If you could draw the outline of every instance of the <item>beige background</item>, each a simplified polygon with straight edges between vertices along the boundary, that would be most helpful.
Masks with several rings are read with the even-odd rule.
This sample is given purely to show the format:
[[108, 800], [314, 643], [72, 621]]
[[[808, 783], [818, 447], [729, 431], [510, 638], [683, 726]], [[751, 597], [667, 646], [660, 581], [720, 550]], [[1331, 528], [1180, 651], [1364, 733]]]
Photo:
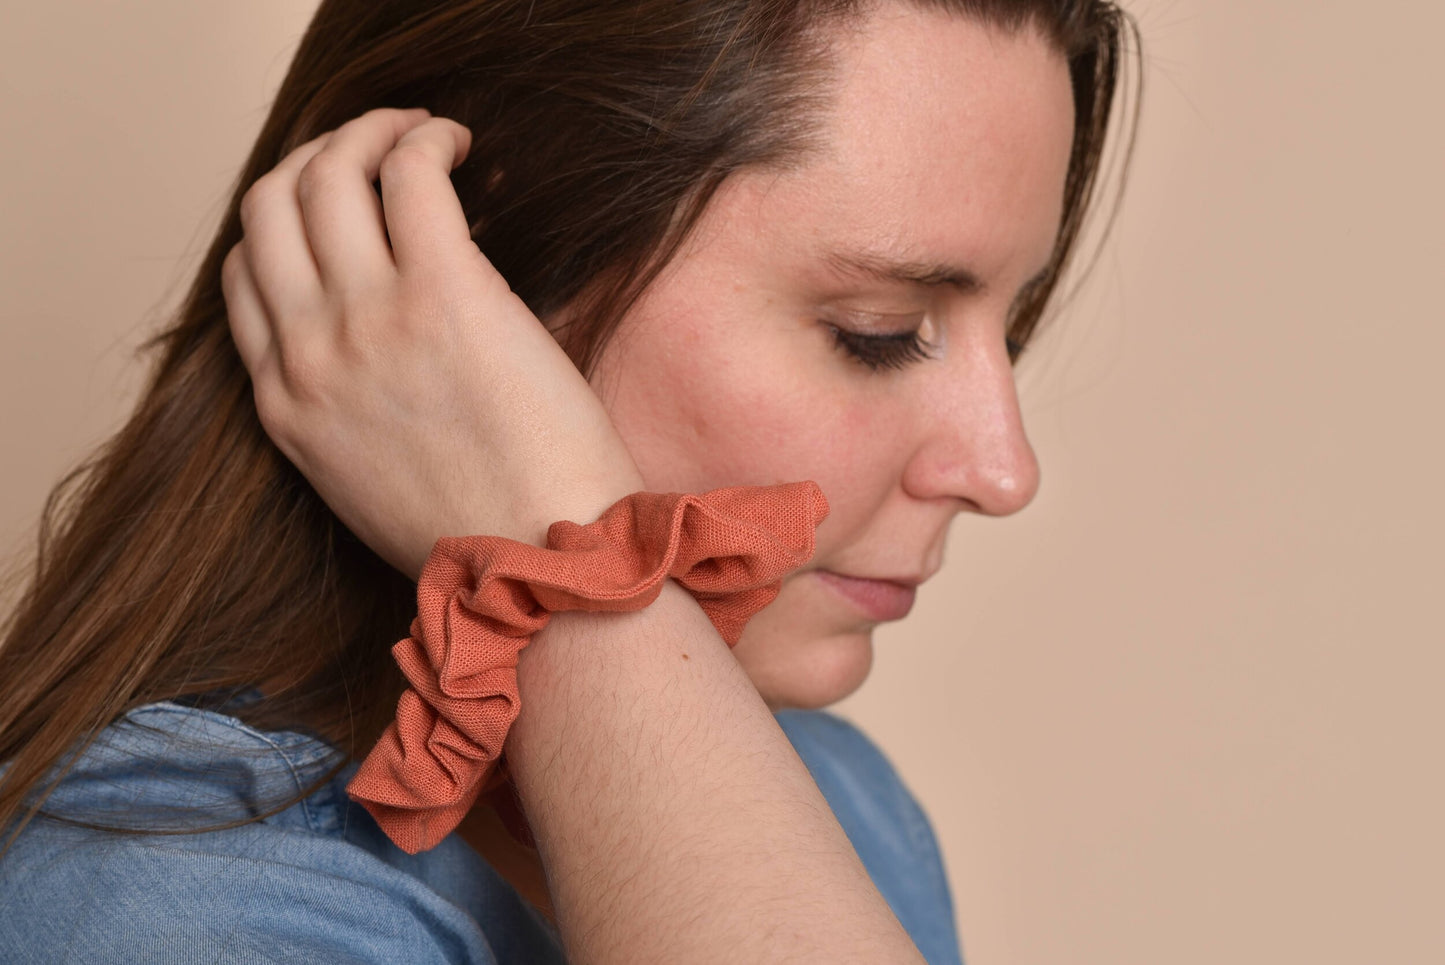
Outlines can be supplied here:
[[[1442, 249], [1441, 14], [1426, 3], [1337, 4], [1315, 0], [1135, 0], [1148, 47], [1146, 114], [1128, 206], [1097, 274], [1021, 378], [1046, 481], [1036, 505], [1012, 521], [959, 520], [946, 571], [922, 593], [916, 616], [881, 633], [875, 678], [841, 708], [877, 737], [935, 819], [949, 865], [967, 953], [973, 965], [1268, 962], [1445, 961], [1441, 681], [1442, 403], [1445, 327], [1438, 297]], [[163, 316], [199, 251], [314, 4], [289, 2], [3, 0], [0, 28], [0, 548], [24, 547], [44, 495], [58, 475], [119, 423], [139, 382], [131, 350]]]

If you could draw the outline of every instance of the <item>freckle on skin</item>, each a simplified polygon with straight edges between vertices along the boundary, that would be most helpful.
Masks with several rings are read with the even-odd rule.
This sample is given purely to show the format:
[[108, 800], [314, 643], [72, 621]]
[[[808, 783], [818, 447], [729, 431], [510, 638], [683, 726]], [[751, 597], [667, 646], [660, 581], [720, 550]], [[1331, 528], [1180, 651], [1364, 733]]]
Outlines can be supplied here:
[[682, 657], [685, 660], [689, 660], [690, 658], [688, 654], [684, 653], [683, 652]]

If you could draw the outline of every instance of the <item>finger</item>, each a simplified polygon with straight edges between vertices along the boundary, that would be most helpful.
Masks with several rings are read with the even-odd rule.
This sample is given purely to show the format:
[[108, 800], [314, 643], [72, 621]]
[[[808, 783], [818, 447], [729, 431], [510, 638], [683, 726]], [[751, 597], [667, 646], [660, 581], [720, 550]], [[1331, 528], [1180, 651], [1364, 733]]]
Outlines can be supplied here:
[[300, 308], [315, 304], [321, 295], [320, 274], [310, 247], [296, 194], [296, 180], [300, 171], [328, 142], [333, 132], [329, 132], [291, 151], [272, 171], [261, 177], [247, 190], [240, 203], [240, 215], [246, 242], [249, 273], [271, 318], [282, 319], [290, 317]]
[[308, 161], [327, 145], [337, 131], [326, 131], [309, 141], [293, 149], [276, 166], [272, 171], [293, 177], [298, 174]]
[[221, 267], [222, 289], [227, 311], [227, 318], [233, 340], [243, 363], [254, 381], [266, 364], [268, 357], [274, 350], [274, 339], [270, 321], [253, 278], [246, 251], [246, 245], [244, 241], [231, 248]]
[[449, 175], [470, 150], [471, 134], [464, 126], [443, 118], [434, 118], [408, 131], [381, 163], [380, 174], [385, 217], [396, 264], [400, 271], [415, 270], [418, 265], [442, 266], [456, 263], [462, 258], [473, 264], [477, 253], [466, 218]]
[[406, 133], [431, 117], [424, 109], [407, 110], [377, 109], [339, 127], [325, 147], [307, 162], [298, 175], [298, 196], [306, 229], [324, 287], [330, 291], [355, 290], [394, 266], [380, 199], [372, 186], [378, 175], [382, 160]]

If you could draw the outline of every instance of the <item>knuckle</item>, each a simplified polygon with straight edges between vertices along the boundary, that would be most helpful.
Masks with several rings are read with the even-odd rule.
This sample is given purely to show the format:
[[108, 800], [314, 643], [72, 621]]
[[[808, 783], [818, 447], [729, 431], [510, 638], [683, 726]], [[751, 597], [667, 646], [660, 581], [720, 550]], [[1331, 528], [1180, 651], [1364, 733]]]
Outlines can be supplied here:
[[303, 204], [324, 196], [344, 175], [345, 161], [333, 152], [323, 149], [306, 163], [298, 174], [297, 183], [297, 194]]
[[449, 141], [453, 139], [456, 131], [466, 131], [467, 129], [454, 120], [444, 117], [432, 117], [421, 124], [412, 132], [417, 140], [428, 139], [439, 141]]
[[343, 129], [349, 128], [353, 131], [364, 129], [389, 128], [399, 125], [406, 111], [396, 108], [382, 107], [371, 109], [341, 125]]
[[239, 206], [239, 213], [243, 229], [249, 231], [255, 225], [269, 203], [275, 183], [269, 174], [260, 178], [251, 185], [242, 196]]
[[361, 117], [378, 122], [393, 123], [405, 117], [406, 111], [400, 108], [386, 107], [378, 107], [368, 111]]
[[253, 381], [254, 402], [258, 419], [268, 436], [279, 445], [283, 445], [291, 440], [291, 405], [283, 387], [270, 380]]
[[414, 141], [405, 141], [400, 143], [389, 152], [381, 163], [381, 173], [389, 178], [405, 178], [418, 172], [434, 163], [427, 149]]
[[322, 382], [326, 368], [323, 350], [310, 339], [287, 345], [282, 352], [279, 365], [281, 378], [289, 395], [293, 398], [301, 401], [314, 400], [320, 397]]

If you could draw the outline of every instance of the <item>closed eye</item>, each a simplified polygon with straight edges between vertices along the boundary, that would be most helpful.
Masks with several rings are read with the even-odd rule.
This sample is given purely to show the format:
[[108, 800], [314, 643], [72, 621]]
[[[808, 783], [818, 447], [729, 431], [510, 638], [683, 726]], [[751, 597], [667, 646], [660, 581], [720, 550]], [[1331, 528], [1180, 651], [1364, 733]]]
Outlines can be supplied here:
[[828, 324], [836, 346], [855, 360], [875, 372], [887, 369], [901, 369], [912, 363], [933, 358], [932, 351], [933, 346], [921, 339], [916, 331], [903, 332], [884, 335], [864, 335]]

